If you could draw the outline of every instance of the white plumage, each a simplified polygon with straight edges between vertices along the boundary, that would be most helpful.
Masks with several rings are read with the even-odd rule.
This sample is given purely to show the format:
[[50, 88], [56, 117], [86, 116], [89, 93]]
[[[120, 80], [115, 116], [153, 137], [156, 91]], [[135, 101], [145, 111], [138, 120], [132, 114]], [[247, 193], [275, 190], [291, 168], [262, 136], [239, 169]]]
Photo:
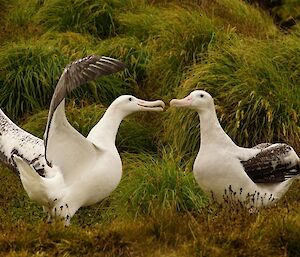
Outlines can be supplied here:
[[0, 148], [2, 161], [18, 170], [23, 185], [30, 198], [42, 205], [49, 215], [49, 219], [56, 217], [64, 219], [66, 225], [70, 223], [70, 219], [81, 206], [87, 206], [98, 202], [109, 195], [119, 184], [122, 174], [122, 163], [115, 144], [116, 135], [120, 124], [124, 117], [138, 111], [162, 111], [165, 105], [161, 100], [153, 101], [145, 101], [129, 95], [124, 95], [117, 98], [109, 107], [102, 118], [94, 127], [86, 138], [70, 125], [65, 115], [65, 95], [75, 87], [99, 76], [113, 73], [125, 67], [122, 63], [111, 58], [92, 56], [75, 62], [66, 68], [58, 83], [51, 102], [44, 140], [45, 146], [41, 140], [19, 128], [5, 116], [3, 112], [0, 113]]
[[274, 144], [264, 143], [252, 148], [245, 148], [237, 146], [223, 130], [217, 118], [213, 98], [206, 92], [202, 90], [195, 90], [188, 96], [182, 99], [173, 99], [170, 103], [171, 106], [180, 107], [186, 107], [194, 110], [198, 112], [200, 119], [200, 128], [201, 138], [200, 149], [194, 163], [193, 172], [196, 180], [202, 189], [208, 193], [212, 193], [214, 198], [219, 202], [241, 203], [249, 208], [257, 208], [268, 205], [279, 199], [284, 195], [295, 178], [300, 177], [300, 162], [299, 158], [291, 146], [282, 143]]

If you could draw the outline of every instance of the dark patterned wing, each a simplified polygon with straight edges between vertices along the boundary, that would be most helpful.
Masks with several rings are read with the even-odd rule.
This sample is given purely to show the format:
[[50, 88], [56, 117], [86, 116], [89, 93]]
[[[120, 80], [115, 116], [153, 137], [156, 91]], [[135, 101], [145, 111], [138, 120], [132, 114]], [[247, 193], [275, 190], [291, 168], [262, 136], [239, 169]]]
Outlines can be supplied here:
[[14, 155], [18, 155], [32, 165], [40, 175], [45, 175], [44, 170], [44, 165], [46, 164], [43, 157], [44, 155], [44, 147], [43, 140], [36, 137], [25, 131], [12, 122], [4, 113], [0, 108], [0, 161], [6, 165], [13, 170], [17, 172], [17, 167], [12, 157]]
[[261, 152], [252, 158], [246, 161], [241, 161], [247, 175], [251, 178], [253, 182], [258, 183], [277, 183], [282, 182], [289, 178], [299, 175], [300, 173], [299, 159], [293, 148], [288, 145], [284, 144], [275, 144], [261, 149]]
[[44, 140], [47, 146], [47, 141], [48, 133], [52, 118], [55, 111], [57, 107], [69, 92], [70, 92], [77, 87], [83, 84], [93, 80], [101, 76], [112, 74], [125, 69], [125, 64], [118, 60], [108, 57], [102, 57], [94, 55], [91, 55], [84, 58], [78, 60], [72, 63], [65, 68], [58, 82], [53, 95], [50, 106]]

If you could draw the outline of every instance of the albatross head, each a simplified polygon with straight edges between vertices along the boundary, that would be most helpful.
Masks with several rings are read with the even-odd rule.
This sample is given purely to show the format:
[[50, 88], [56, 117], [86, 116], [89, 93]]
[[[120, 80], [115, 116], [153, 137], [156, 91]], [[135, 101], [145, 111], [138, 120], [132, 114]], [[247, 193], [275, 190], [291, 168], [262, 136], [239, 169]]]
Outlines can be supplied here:
[[160, 100], [152, 101], [148, 101], [140, 99], [137, 98], [131, 95], [123, 95], [119, 97], [111, 104], [112, 107], [117, 108], [123, 111], [126, 116], [132, 113], [139, 111], [163, 111], [163, 110], [165, 106], [164, 102]]
[[196, 110], [197, 111], [202, 111], [206, 109], [209, 109], [214, 108], [214, 103], [213, 99], [211, 95], [205, 91], [201, 90], [194, 90], [196, 91], [192, 91], [189, 95], [182, 99], [172, 99], [170, 103], [170, 106], [179, 107], [184, 107]]

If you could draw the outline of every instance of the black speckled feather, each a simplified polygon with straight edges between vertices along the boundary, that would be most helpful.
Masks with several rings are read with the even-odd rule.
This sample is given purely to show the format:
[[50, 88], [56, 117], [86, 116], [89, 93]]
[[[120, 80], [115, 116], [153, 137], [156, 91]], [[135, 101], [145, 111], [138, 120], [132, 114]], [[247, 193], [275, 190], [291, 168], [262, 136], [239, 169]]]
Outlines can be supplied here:
[[287, 179], [300, 174], [300, 168], [299, 163], [295, 164], [291, 163], [291, 161], [288, 157], [294, 150], [289, 145], [285, 144], [277, 144], [270, 147], [257, 147], [262, 151], [252, 158], [246, 161], [241, 161], [245, 171], [254, 183], [277, 183], [285, 181]]
[[33, 165], [33, 167], [41, 176], [45, 176], [44, 165], [45, 167], [45, 161], [43, 157], [44, 147], [42, 140], [32, 135], [25, 131], [20, 128], [15, 124], [5, 115], [0, 108], [0, 161], [6, 165], [14, 171], [18, 171], [16, 165], [12, 156], [16, 155], [22, 158], [31, 165]]

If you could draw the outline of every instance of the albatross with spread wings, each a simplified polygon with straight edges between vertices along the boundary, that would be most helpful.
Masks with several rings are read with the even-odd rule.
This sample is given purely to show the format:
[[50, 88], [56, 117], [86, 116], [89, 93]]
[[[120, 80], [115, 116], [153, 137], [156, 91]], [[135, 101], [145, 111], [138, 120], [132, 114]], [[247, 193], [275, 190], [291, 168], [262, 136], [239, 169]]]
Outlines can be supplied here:
[[200, 119], [200, 130], [201, 138], [200, 149], [194, 163], [193, 171], [196, 179], [201, 188], [207, 192], [212, 193], [215, 199], [220, 202], [240, 203], [253, 210], [270, 204], [281, 198], [295, 179], [300, 177], [300, 161], [298, 156], [291, 146], [283, 143], [271, 144], [267, 143], [263, 143], [251, 148], [245, 148], [237, 146], [223, 130], [217, 118], [213, 99], [210, 94], [202, 90], [195, 90], [186, 97], [182, 99], [173, 99], [170, 103], [171, 106], [180, 107], [186, 107], [194, 110], [198, 112]]
[[109, 107], [100, 121], [95, 125], [86, 138], [70, 125], [65, 114], [65, 96], [72, 90], [82, 84], [102, 76], [114, 73], [124, 69], [125, 65], [116, 59], [92, 55], [71, 63], [66, 67], [57, 84], [50, 106], [46, 128], [44, 136], [44, 141], [19, 128], [1, 110], [0, 115], [0, 155], [1, 161], [18, 171], [24, 188], [31, 199], [41, 204], [48, 215], [49, 220], [56, 217], [63, 219], [66, 225], [70, 224], [70, 219], [80, 207], [90, 205], [98, 202], [110, 194], [119, 184], [122, 174], [122, 163], [115, 144], [116, 135], [120, 124], [124, 117], [138, 111], [162, 111], [165, 105], [161, 100], [151, 101], [145, 101], [130, 95], [124, 95], [117, 98]]

